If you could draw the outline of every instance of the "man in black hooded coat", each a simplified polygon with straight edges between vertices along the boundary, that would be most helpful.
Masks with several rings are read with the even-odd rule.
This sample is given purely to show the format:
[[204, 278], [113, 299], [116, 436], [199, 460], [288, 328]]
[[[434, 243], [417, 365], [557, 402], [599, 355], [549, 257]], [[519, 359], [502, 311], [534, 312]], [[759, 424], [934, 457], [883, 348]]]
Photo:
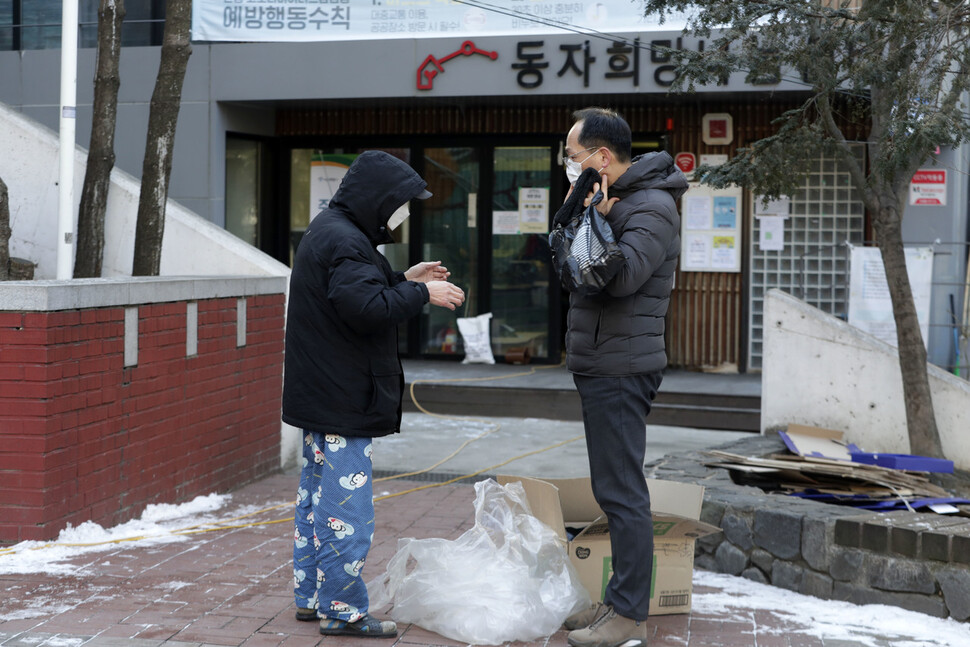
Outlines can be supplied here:
[[382, 151], [366, 151], [356, 158], [329, 204], [311, 222], [299, 244], [291, 276], [286, 328], [282, 420], [303, 430], [303, 467], [297, 499], [294, 556], [294, 586], [298, 620], [320, 620], [320, 633], [381, 637], [397, 635], [394, 622], [377, 620], [369, 615], [366, 588], [360, 574], [373, 537], [373, 510], [371, 476], [371, 439], [400, 431], [404, 375], [398, 355], [398, 325], [421, 312], [426, 302], [453, 310], [465, 300], [461, 289], [447, 281], [450, 272], [438, 262], [422, 262], [404, 272], [394, 272], [377, 246], [394, 242], [389, 230], [398, 223], [410, 200], [430, 198], [425, 182], [409, 165]]

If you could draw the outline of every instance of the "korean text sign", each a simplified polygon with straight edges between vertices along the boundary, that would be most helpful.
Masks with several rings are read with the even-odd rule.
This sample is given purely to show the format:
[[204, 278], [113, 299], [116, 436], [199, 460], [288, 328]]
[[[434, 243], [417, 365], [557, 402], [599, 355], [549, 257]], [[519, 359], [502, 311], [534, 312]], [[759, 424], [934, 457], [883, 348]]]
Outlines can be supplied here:
[[530, 2], [458, 3], [447, 0], [430, 0], [420, 4], [394, 4], [372, 0], [193, 0], [192, 41], [281, 42], [399, 38], [424, 38], [438, 36], [462, 37], [554, 33], [570, 26], [608, 32], [657, 25], [655, 18], [645, 18], [638, 3], [628, 2], [605, 3], [586, 0], [568, 2], [536, 0]]

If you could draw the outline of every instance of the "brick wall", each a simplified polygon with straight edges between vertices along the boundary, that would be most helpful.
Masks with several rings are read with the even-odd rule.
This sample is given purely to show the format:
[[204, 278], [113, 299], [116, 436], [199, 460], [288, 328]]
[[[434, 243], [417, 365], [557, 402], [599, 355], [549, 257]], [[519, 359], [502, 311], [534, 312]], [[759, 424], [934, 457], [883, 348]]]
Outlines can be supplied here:
[[[132, 305], [128, 304], [42, 312], [0, 311], [0, 541], [44, 540], [55, 538], [61, 529], [90, 520], [107, 527], [138, 517], [150, 502], [180, 503], [202, 494], [226, 492], [280, 469], [280, 408], [284, 318], [284, 293]], [[137, 364], [125, 367], [125, 310], [137, 307]], [[187, 304], [197, 304], [197, 353], [187, 357]], [[237, 298], [245, 301], [245, 344], [237, 347]]]

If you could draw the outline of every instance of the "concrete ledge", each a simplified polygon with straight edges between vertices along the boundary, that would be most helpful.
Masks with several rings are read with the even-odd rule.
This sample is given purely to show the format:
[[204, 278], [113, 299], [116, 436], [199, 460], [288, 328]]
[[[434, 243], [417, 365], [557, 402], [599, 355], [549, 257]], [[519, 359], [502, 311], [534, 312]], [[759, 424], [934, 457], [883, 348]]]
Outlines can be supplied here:
[[286, 293], [288, 279], [284, 276], [199, 276], [195, 277], [129, 277], [86, 279], [0, 282], [0, 311], [35, 311], [40, 312], [99, 307], [124, 306], [153, 303]]
[[[833, 316], [827, 314], [780, 290], [770, 290], [765, 297], [764, 330], [764, 360], [762, 377], [761, 432], [783, 429], [789, 424], [796, 423], [844, 431], [847, 440], [870, 452], [911, 454], [907, 427], [899, 356], [895, 348]], [[959, 468], [970, 471], [970, 387], [970, 382], [929, 364], [927, 368], [934, 409], [944, 455]]]
[[[708, 459], [701, 451], [669, 455], [645, 466], [646, 476], [698, 484], [706, 487], [701, 519], [722, 528], [723, 533], [697, 540], [695, 551], [695, 566], [708, 570], [732, 574], [820, 598], [890, 605], [965, 622], [970, 616], [970, 519], [904, 512], [879, 513], [767, 493], [758, 488], [735, 484], [726, 469], [706, 466]], [[782, 440], [774, 433], [723, 445], [717, 449], [758, 457], [786, 450]]]

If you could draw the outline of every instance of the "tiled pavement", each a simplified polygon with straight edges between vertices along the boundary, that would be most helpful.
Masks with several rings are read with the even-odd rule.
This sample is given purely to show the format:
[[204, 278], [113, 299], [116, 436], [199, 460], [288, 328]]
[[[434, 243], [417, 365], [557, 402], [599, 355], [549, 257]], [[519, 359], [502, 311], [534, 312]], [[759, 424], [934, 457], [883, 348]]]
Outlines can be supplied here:
[[[184, 542], [138, 547], [119, 545], [115, 548], [74, 558], [75, 576], [0, 575], [0, 645], [39, 647], [132, 647], [226, 645], [253, 647], [310, 647], [315, 645], [413, 647], [461, 644], [415, 626], [403, 626], [396, 641], [320, 637], [315, 623], [296, 622], [291, 591], [292, 510], [288, 504], [235, 523], [283, 521], [194, 535]], [[474, 487], [393, 480], [375, 484], [375, 494], [393, 494], [417, 487], [423, 489], [377, 502], [377, 529], [365, 576], [369, 580], [384, 570], [387, 560], [395, 553], [397, 537], [456, 537], [473, 525]], [[850, 640], [827, 641], [786, 628], [784, 622], [769, 612], [753, 612], [746, 621], [695, 613], [650, 618], [651, 647], [847, 647], [869, 644]], [[291, 501], [297, 480], [296, 474], [279, 474], [234, 492], [230, 507], [246, 505], [262, 508]], [[566, 632], [561, 630], [546, 639], [532, 644], [544, 647], [566, 647]], [[376, 616], [386, 617], [388, 609], [377, 609]]]

